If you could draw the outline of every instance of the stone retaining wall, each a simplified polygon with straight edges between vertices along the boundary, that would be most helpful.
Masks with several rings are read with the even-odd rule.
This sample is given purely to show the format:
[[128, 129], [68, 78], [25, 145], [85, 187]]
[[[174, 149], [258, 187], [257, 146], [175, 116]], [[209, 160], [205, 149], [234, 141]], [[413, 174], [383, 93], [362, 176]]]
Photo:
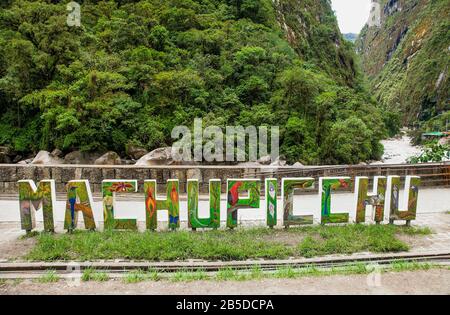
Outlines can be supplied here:
[[6, 194], [17, 193], [17, 180], [31, 179], [37, 182], [44, 179], [55, 179], [57, 192], [64, 192], [68, 181], [76, 179], [88, 179], [94, 193], [100, 193], [102, 179], [135, 179], [139, 181], [139, 188], [142, 192], [143, 180], [148, 179], [156, 179], [159, 185], [158, 190], [163, 193], [167, 179], [180, 179], [180, 193], [186, 193], [186, 179], [199, 179], [201, 193], [207, 193], [209, 179], [222, 179], [222, 191], [225, 192], [226, 180], [230, 178], [258, 178], [263, 179], [273, 177], [280, 179], [284, 177], [312, 177], [317, 178], [327, 176], [367, 176], [371, 178], [377, 175], [397, 175], [401, 176], [412, 175], [422, 176], [422, 186], [450, 186], [450, 162], [434, 163], [411, 165], [389, 165], [343, 166], [295, 167], [285, 167], [271, 168], [267, 167], [255, 168], [242, 168], [226, 166], [215, 167], [209, 166], [172, 166], [145, 167], [125, 166], [62, 165], [53, 166], [41, 165], [15, 165], [0, 164], [0, 193]]

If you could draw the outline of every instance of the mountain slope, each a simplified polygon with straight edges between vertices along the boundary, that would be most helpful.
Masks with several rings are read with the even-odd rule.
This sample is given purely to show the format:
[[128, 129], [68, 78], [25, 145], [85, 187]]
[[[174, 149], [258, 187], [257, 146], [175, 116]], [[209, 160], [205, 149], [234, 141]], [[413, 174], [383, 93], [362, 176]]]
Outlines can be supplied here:
[[[122, 154], [129, 143], [150, 149], [172, 144], [171, 132], [174, 126], [184, 125], [192, 127], [194, 118], [203, 116], [205, 125], [224, 127], [228, 125], [278, 125], [281, 132], [281, 150], [291, 162], [316, 163], [356, 163], [362, 160], [377, 159], [381, 152], [379, 141], [385, 131], [380, 113], [364, 89], [356, 68], [351, 45], [342, 38], [328, 0], [279, 0], [203, 0], [81, 1], [81, 28], [66, 26], [66, 9], [64, 4], [41, 0], [11, 0], [0, 12], [0, 145], [8, 145], [18, 152], [34, 152], [40, 149], [51, 150], [56, 147], [64, 152], [75, 150], [93, 151], [114, 150]], [[359, 138], [351, 139], [356, 129]]]
[[402, 115], [404, 124], [413, 124], [426, 121], [440, 114], [447, 115], [450, 108], [449, 97], [450, 85], [449, 81], [450, 53], [450, 2], [443, 0], [380, 0], [381, 10], [381, 27], [371, 27], [365, 26], [356, 44], [358, 51], [362, 58], [364, 71], [368, 75], [373, 93], [384, 107], [400, 111]]

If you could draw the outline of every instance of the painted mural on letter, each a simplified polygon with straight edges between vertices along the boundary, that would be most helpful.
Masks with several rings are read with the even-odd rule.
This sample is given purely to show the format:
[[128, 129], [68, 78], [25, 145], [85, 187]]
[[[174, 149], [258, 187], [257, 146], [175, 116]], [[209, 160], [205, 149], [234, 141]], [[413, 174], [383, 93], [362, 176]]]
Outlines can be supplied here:
[[265, 187], [266, 207], [267, 211], [266, 216], [267, 224], [269, 227], [273, 227], [277, 225], [277, 205], [278, 187], [278, 183], [277, 179], [266, 179], [265, 182]]
[[369, 181], [369, 177], [356, 177], [355, 184], [355, 193], [357, 197], [356, 219], [356, 223], [361, 223], [365, 222], [366, 212], [366, 206], [371, 205], [373, 209], [373, 215], [374, 221], [378, 223], [383, 221], [384, 217], [385, 196], [386, 192], [386, 188], [387, 182], [386, 177], [380, 176], [376, 176], [374, 179], [374, 189], [372, 194], [368, 192]]
[[167, 180], [166, 199], [157, 199], [157, 184], [155, 180], [146, 180], [144, 183], [144, 190], [146, 201], [145, 200], [146, 222], [146, 227], [150, 230], [157, 230], [157, 211], [162, 210], [167, 210], [169, 218], [168, 227], [171, 229], [175, 229], [180, 227], [179, 212], [179, 180]]
[[209, 218], [199, 218], [198, 212], [199, 210], [199, 183], [196, 179], [194, 180], [189, 180], [187, 184], [188, 212], [188, 226], [193, 229], [202, 228], [212, 228], [216, 229], [220, 227], [220, 207], [221, 185], [221, 180], [213, 180], [215, 179], [209, 181]]
[[315, 182], [314, 178], [287, 178], [282, 180], [283, 190], [283, 203], [284, 207], [283, 212], [283, 219], [285, 228], [291, 225], [296, 225], [313, 224], [313, 215], [294, 215], [294, 192], [296, 189], [301, 190], [310, 190], [314, 189]]
[[[255, 208], [260, 208], [260, 202], [261, 184], [259, 179], [249, 180], [245, 179], [239, 180], [232, 179], [227, 181], [228, 192], [227, 195], [227, 227], [232, 228], [237, 227], [238, 222], [238, 209]], [[248, 192], [248, 197], [243, 198], [239, 195], [245, 192]]]
[[403, 210], [399, 210], [400, 192], [401, 182], [399, 176], [388, 176], [391, 183], [391, 192], [390, 213], [389, 218], [391, 222], [398, 220], [403, 220], [410, 221], [416, 219], [416, 215], [418, 196], [420, 182], [420, 177], [414, 176], [407, 176], [405, 181], [405, 185], [407, 209]]
[[29, 232], [33, 230], [36, 224], [35, 213], [38, 209], [42, 208], [44, 225], [44, 230], [50, 232], [54, 232], [54, 221], [53, 217], [54, 203], [56, 198], [55, 193], [55, 180], [43, 180], [39, 182], [37, 188], [33, 180], [21, 180], [18, 182], [19, 192], [19, 200], [21, 223], [21, 228]]
[[125, 229], [137, 229], [137, 219], [117, 219], [114, 217], [115, 207], [115, 193], [130, 193], [137, 192], [137, 180], [104, 180], [102, 183], [103, 201], [103, 205], [104, 223], [105, 229], [116, 229], [120, 230]]
[[321, 178], [321, 224], [332, 223], [347, 223], [349, 220], [349, 213], [331, 213], [331, 201], [332, 191], [339, 190], [347, 190], [351, 188], [351, 179], [348, 177], [341, 177], [337, 178]]
[[65, 229], [71, 231], [76, 229], [78, 221], [78, 216], [79, 212], [82, 212], [85, 228], [91, 230], [95, 230], [96, 228], [92, 207], [93, 201], [89, 183], [89, 181], [85, 180], [75, 180], [71, 181], [67, 184], [67, 196], [65, 217], [64, 226]]

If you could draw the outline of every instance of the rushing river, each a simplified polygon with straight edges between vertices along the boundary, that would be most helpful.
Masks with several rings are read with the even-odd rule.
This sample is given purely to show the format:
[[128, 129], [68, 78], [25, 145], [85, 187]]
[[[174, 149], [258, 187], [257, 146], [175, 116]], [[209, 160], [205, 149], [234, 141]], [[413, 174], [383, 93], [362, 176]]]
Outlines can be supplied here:
[[421, 146], [413, 146], [411, 143], [411, 137], [404, 135], [400, 138], [395, 138], [383, 140], [381, 142], [384, 147], [384, 154], [382, 158], [382, 164], [401, 164], [406, 163], [408, 158], [419, 155], [421, 151]]

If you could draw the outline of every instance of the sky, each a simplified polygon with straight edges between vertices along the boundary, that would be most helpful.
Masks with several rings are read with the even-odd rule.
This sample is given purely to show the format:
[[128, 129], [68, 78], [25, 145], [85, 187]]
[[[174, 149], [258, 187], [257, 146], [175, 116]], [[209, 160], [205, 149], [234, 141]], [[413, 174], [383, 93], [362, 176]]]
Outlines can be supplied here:
[[359, 33], [360, 31], [367, 21], [369, 16], [371, 0], [332, 0], [332, 4], [333, 8], [336, 13], [340, 29], [342, 33]]

